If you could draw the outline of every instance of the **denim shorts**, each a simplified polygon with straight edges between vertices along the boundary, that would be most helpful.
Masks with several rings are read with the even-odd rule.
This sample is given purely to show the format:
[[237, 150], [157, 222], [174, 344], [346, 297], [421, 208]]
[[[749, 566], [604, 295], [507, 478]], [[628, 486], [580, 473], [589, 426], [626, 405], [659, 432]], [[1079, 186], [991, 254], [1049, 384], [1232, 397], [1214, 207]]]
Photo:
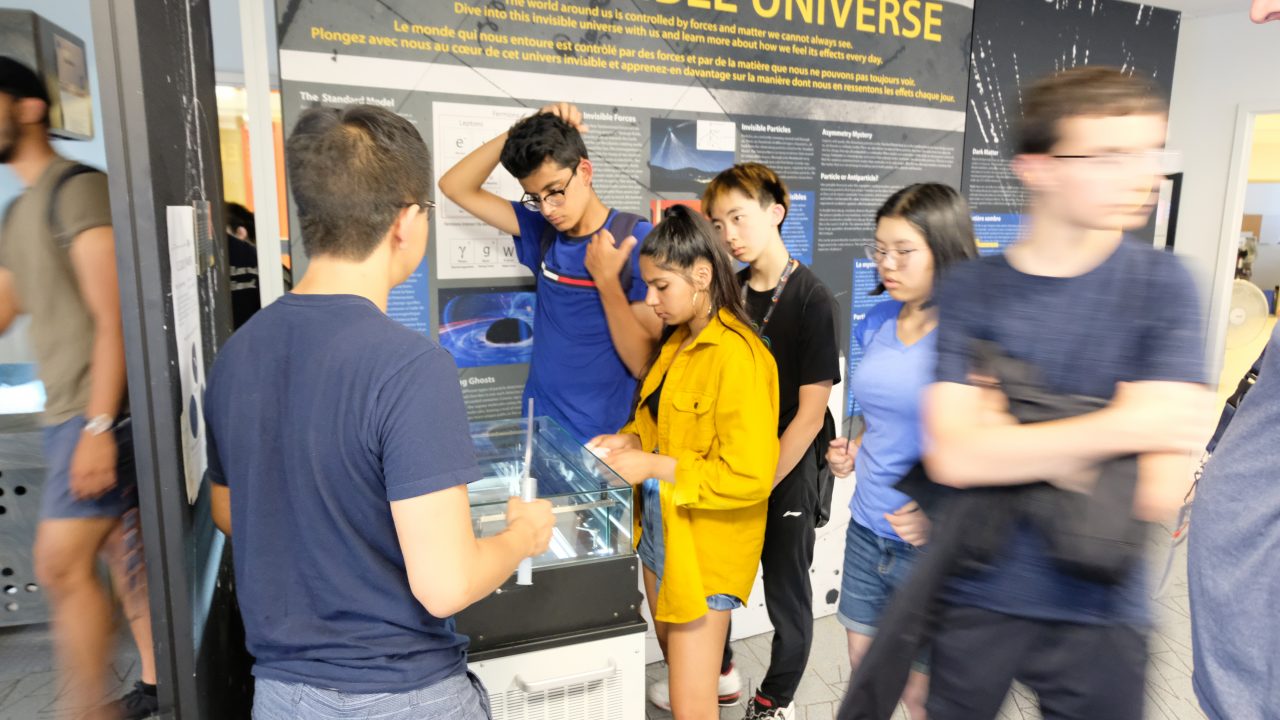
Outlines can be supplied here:
[[[662, 527], [662, 516], [659, 481], [651, 478], [645, 480], [641, 487], [642, 501], [641, 524], [641, 535], [637, 550], [642, 564], [657, 576], [657, 587], [661, 586], [665, 561], [665, 548]], [[742, 599], [726, 594], [718, 594], [706, 597], [709, 610], [728, 611], [743, 607]]]
[[881, 615], [892, 593], [906, 578], [921, 551], [905, 542], [881, 537], [852, 518], [847, 530], [842, 582], [837, 618], [847, 630], [873, 637]]
[[252, 714], [253, 720], [344, 720], [350, 718], [377, 720], [424, 720], [442, 718], [454, 720], [492, 720], [487, 692], [477, 677], [468, 672], [464, 675], [456, 675], [425, 688], [397, 693], [346, 693], [304, 684], [260, 678], [255, 679], [255, 693]]
[[70, 487], [70, 466], [86, 424], [84, 417], [77, 416], [60, 424], [44, 428], [42, 440], [46, 469], [45, 481], [41, 496], [40, 519], [119, 518], [138, 505], [131, 422], [127, 418], [117, 424], [113, 430], [117, 446], [116, 485], [101, 496], [91, 499], [78, 499], [72, 495]]

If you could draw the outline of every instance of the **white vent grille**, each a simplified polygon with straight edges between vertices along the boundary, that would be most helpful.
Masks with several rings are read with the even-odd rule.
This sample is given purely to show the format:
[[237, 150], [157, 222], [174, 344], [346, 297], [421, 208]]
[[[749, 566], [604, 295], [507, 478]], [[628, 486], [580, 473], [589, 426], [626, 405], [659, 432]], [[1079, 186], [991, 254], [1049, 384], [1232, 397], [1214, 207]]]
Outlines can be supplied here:
[[517, 689], [491, 695], [492, 712], [494, 720], [621, 720], [625, 717], [623, 709], [623, 682], [620, 674], [615, 674], [606, 680], [597, 680], [541, 692], [527, 692]]

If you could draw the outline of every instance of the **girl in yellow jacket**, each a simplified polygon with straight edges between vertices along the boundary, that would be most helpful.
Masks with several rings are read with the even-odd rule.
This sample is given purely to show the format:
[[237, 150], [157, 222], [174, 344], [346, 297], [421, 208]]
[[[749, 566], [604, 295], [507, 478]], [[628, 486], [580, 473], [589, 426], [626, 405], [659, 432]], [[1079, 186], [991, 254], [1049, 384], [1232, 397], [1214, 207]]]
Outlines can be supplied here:
[[642, 561], [647, 596], [658, 638], [670, 668], [672, 712], [677, 720], [718, 719], [717, 685], [730, 611], [745, 604], [755, 577], [764, 540], [767, 504], [778, 460], [778, 387], [775, 360], [747, 322], [731, 262], [709, 223], [692, 209], [676, 205], [648, 235], [640, 251], [640, 272], [648, 287], [646, 301], [668, 328], [667, 336], [645, 374], [632, 420], [618, 434], [596, 437], [590, 444], [635, 491], [637, 551]]

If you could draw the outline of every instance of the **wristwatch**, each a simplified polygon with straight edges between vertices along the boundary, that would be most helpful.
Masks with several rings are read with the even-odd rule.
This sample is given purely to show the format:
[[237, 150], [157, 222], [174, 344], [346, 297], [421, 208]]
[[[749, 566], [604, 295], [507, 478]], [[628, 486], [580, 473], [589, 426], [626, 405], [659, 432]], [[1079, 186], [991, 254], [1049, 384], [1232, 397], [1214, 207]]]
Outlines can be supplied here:
[[114, 418], [105, 414], [101, 414], [87, 420], [84, 431], [92, 436], [100, 436], [110, 431], [113, 427], [115, 423]]

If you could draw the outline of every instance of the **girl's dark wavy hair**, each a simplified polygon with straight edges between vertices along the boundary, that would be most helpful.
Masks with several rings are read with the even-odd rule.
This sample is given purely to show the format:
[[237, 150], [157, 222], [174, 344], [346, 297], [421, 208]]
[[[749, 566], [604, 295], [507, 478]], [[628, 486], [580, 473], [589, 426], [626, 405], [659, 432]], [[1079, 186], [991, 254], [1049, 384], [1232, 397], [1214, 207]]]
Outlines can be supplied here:
[[708, 290], [712, 305], [713, 314], [724, 308], [750, 328], [751, 323], [747, 316], [741, 290], [730, 257], [709, 221], [698, 212], [684, 205], [675, 205], [664, 212], [662, 221], [647, 235], [639, 255], [651, 258], [657, 266], [691, 279], [689, 272], [699, 259], [708, 261], [712, 269], [712, 282]]
[[[937, 291], [944, 275], [954, 264], [977, 256], [976, 240], [969, 206], [963, 196], [949, 185], [938, 183], [919, 183], [902, 188], [887, 199], [876, 213], [876, 223], [887, 217], [900, 218], [907, 221], [923, 235], [934, 262], [933, 291]], [[880, 295], [886, 291], [883, 284], [878, 284], [870, 295]]]

